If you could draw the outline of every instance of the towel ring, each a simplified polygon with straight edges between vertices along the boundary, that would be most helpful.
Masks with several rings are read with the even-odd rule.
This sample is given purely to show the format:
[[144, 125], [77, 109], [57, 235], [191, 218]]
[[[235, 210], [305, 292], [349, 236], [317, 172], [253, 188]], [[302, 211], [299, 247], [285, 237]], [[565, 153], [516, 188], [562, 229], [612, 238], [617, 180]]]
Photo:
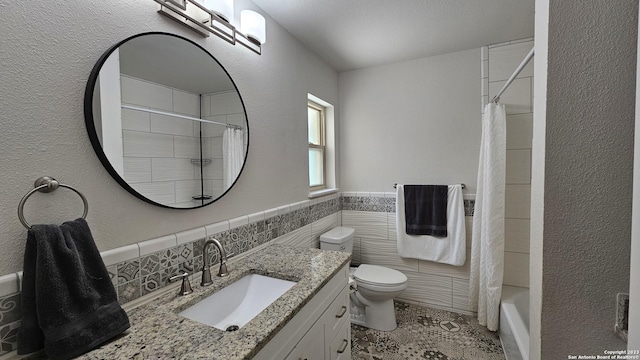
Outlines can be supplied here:
[[64, 184], [60, 183], [52, 177], [45, 176], [37, 179], [34, 184], [34, 188], [25, 195], [24, 195], [19, 204], [18, 209], [18, 218], [25, 228], [30, 229], [31, 226], [26, 220], [23, 213], [24, 209], [24, 205], [29, 197], [36, 192], [49, 193], [55, 191], [59, 187], [63, 187], [69, 189], [73, 191], [80, 196], [83, 202], [84, 206], [84, 212], [81, 218], [85, 219], [88, 213], [88, 204], [87, 200], [83, 194], [71, 186]]

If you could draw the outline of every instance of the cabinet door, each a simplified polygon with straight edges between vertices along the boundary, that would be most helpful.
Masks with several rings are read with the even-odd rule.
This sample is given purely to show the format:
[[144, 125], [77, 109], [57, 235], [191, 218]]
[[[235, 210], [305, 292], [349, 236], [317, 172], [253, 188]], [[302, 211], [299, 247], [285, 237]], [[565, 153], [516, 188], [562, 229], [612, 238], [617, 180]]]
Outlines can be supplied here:
[[324, 327], [322, 322], [318, 321], [305, 335], [295, 347], [291, 353], [287, 356], [286, 360], [325, 360], [325, 354]]
[[340, 330], [332, 342], [330, 348], [330, 360], [351, 360], [351, 332], [350, 321], [345, 322]]
[[327, 339], [327, 346], [335, 338], [343, 326], [345, 322], [350, 322], [350, 297], [349, 288], [347, 285], [332, 303], [323, 315], [323, 320], [325, 323], [325, 339]]

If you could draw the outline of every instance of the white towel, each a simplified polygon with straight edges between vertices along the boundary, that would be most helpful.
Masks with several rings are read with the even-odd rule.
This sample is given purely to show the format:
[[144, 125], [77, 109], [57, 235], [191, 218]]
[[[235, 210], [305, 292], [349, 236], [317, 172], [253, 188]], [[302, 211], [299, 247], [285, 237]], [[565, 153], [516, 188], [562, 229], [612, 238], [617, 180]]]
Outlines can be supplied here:
[[406, 231], [404, 199], [404, 192], [403, 185], [398, 184], [396, 198], [396, 214], [397, 244], [398, 254], [404, 258], [412, 258], [437, 262], [458, 266], [464, 265], [466, 258], [466, 242], [465, 219], [462, 189], [461, 185], [452, 185], [448, 186], [447, 220], [447, 237], [437, 237], [426, 235], [407, 235]]

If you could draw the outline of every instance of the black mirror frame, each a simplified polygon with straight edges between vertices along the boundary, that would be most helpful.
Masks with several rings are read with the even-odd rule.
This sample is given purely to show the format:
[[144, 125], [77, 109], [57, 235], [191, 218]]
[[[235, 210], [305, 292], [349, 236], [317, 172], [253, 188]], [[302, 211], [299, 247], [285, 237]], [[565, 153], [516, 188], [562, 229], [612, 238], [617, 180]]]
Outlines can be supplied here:
[[[187, 210], [201, 208], [210, 205], [214, 203], [223, 197], [234, 187], [241, 175], [246, 165], [249, 151], [250, 139], [249, 123], [244, 102], [235, 82], [226, 69], [211, 53], [193, 41], [178, 35], [164, 32], [147, 32], [134, 35], [123, 40], [108, 49], [98, 60], [94, 66], [89, 77], [85, 90], [84, 103], [84, 113], [86, 129], [93, 148], [96, 154], [105, 168], [114, 179], [125, 189], [130, 193], [140, 199], [150, 204], [170, 209]], [[242, 105], [245, 118], [247, 137], [247, 141], [243, 165], [240, 171], [232, 184], [219, 196], [207, 203], [198, 206], [182, 208], [168, 206], [154, 201], [144, 196], [131, 187], [120, 175], [113, 167], [104, 152], [97, 135], [93, 113], [93, 100], [96, 82], [98, 78], [100, 70], [110, 55], [123, 44], [135, 38], [147, 35], [165, 35], [175, 37], [187, 41], [202, 50], [216, 62], [228, 76], [236, 91]]]

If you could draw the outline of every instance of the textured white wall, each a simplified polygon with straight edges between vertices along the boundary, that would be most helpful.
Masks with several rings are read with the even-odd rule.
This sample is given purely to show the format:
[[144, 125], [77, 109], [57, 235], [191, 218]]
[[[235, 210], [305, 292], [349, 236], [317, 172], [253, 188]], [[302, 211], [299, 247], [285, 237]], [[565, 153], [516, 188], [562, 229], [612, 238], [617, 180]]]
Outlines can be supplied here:
[[480, 49], [465, 51], [376, 67], [340, 73], [339, 78], [341, 134], [340, 138], [342, 181], [342, 190], [347, 191], [393, 191], [392, 184], [397, 183], [438, 183], [442, 184], [465, 183], [468, 187], [465, 193], [475, 193], [481, 125], [478, 100], [480, 92], [480, 68], [478, 64]]
[[[238, 45], [233, 46], [216, 37], [205, 39], [155, 12], [158, 5], [152, 1], [98, 1], [73, 0], [36, 2], [0, 2], [0, 81], [2, 85], [0, 100], [0, 183], [0, 226], [3, 230], [0, 240], [0, 274], [21, 270], [26, 231], [17, 219], [16, 210], [21, 197], [32, 188], [33, 181], [40, 176], [49, 175], [77, 188], [85, 194], [90, 206], [88, 220], [100, 251], [306, 199], [308, 194], [307, 174], [306, 101], [309, 92], [337, 105], [337, 73], [296, 41], [274, 21], [267, 18], [268, 41], [261, 57]], [[163, 31], [185, 36], [209, 50], [225, 67], [235, 81], [245, 103], [251, 131], [249, 155], [243, 174], [233, 189], [217, 203], [197, 210], [173, 210], [152, 206], [134, 197], [119, 186], [103, 168], [93, 150], [86, 134], [83, 111], [84, 89], [91, 70], [98, 59], [110, 46], [132, 35], [149, 31]], [[24, 214], [31, 223], [56, 223], [76, 217], [82, 213], [82, 204], [74, 193], [62, 189], [52, 194], [36, 194], [30, 198]], [[235, 7], [259, 9], [248, 0], [238, 0]]]
[[[626, 344], [614, 334], [616, 292], [628, 292], [631, 218], [636, 55], [638, 0], [587, 2], [550, 0], [549, 7], [547, 72], [536, 67], [536, 77], [545, 76], [547, 81], [546, 110], [543, 115], [536, 113], [536, 135], [538, 122], [544, 122], [545, 147], [544, 178], [544, 211], [541, 224], [539, 217], [532, 219], [532, 227], [537, 226], [536, 234], [532, 231], [532, 257], [539, 253], [540, 244], [543, 264], [534, 266], [543, 273], [533, 276], [532, 294], [539, 293], [532, 302], [542, 301], [541, 319], [535, 312], [532, 321], [540, 321], [541, 343], [535, 358], [548, 359], [564, 358], [568, 355], [598, 355], [605, 350], [626, 349]], [[537, 233], [542, 226], [542, 237]], [[538, 162], [534, 158], [534, 171]], [[534, 182], [542, 180], [534, 176]]]

